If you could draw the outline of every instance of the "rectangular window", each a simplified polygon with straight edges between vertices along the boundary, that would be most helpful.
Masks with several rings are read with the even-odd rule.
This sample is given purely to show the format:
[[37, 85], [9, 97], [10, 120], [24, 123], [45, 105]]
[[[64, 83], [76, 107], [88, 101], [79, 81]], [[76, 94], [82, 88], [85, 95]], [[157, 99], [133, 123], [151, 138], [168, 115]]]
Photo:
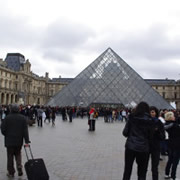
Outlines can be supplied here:
[[177, 97], [177, 93], [175, 91], [174, 96], [175, 100]]
[[166, 93], [164, 91], [163, 93], [163, 98], [167, 97], [166, 96]]

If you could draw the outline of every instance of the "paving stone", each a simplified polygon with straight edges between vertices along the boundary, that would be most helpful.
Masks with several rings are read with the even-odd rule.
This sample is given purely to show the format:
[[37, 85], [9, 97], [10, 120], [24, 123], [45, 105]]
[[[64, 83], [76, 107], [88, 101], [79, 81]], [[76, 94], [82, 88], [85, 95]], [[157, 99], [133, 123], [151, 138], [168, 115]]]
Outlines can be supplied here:
[[[88, 129], [87, 118], [82, 119], [78, 118], [74, 119], [72, 123], [62, 121], [61, 116], [57, 116], [55, 127], [48, 123], [44, 123], [43, 128], [37, 127], [35, 124], [33, 127], [29, 127], [29, 131], [32, 150], [35, 158], [43, 158], [44, 160], [50, 176], [50, 180], [118, 180], [122, 179], [124, 167], [124, 149], [125, 139], [122, 135], [122, 130], [125, 124], [124, 122], [104, 123], [103, 118], [99, 118], [96, 122], [96, 132], [89, 132]], [[6, 175], [6, 150], [4, 147], [4, 140], [2, 135], [0, 135], [0, 161], [1, 159], [0, 168], [0, 180], [6, 180], [10, 179]], [[159, 180], [163, 179], [165, 166], [167, 161], [167, 157], [163, 157], [163, 161], [160, 161], [159, 172], [160, 175]], [[134, 165], [131, 180], [137, 180], [136, 169], [136, 162]], [[147, 180], [151, 180], [151, 166], [149, 165], [147, 176]], [[21, 178], [15, 176], [14, 180], [27, 180], [25, 173]], [[22, 150], [23, 164], [26, 162], [26, 158], [24, 150]], [[177, 173], [177, 177], [180, 177], [180, 169], [178, 166]]]

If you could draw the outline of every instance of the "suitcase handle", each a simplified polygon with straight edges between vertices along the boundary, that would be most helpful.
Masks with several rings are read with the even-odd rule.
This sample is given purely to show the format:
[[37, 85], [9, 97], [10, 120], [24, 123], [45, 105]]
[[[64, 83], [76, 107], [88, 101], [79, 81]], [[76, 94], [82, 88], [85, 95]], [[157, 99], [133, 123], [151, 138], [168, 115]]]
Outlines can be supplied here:
[[34, 159], [33, 154], [31, 148], [32, 147], [28, 144], [29, 145], [24, 145], [25, 155], [26, 153], [27, 160], [31, 160], [30, 159], [27, 152], [27, 148], [29, 148], [30, 153], [31, 157], [31, 159]]

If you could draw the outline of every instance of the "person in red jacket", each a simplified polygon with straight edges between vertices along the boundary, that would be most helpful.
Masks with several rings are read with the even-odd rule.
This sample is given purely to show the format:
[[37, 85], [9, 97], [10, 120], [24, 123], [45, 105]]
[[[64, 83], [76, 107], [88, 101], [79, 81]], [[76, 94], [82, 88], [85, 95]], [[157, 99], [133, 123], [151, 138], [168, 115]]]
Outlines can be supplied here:
[[95, 108], [92, 107], [89, 112], [89, 118], [88, 122], [89, 126], [89, 131], [95, 131], [95, 117], [94, 119], [95, 112]]

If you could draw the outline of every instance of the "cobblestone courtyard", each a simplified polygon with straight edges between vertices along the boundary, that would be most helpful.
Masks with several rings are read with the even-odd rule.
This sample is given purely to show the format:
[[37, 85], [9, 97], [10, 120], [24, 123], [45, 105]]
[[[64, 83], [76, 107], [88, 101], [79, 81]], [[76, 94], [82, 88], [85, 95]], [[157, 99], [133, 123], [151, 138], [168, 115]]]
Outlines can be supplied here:
[[[50, 180], [121, 180], [123, 172], [124, 164], [124, 149], [125, 139], [122, 135], [122, 130], [125, 124], [124, 122], [104, 123], [103, 119], [99, 118], [96, 123], [96, 132], [89, 132], [88, 129], [87, 118], [81, 119], [74, 119], [72, 123], [62, 121], [61, 116], [57, 116], [56, 121], [55, 127], [48, 123], [44, 123], [43, 128], [37, 127], [35, 124], [33, 127], [29, 127], [29, 131], [31, 143], [32, 150], [35, 158], [43, 158], [45, 162], [50, 176]], [[4, 140], [2, 135], [0, 135], [0, 180], [6, 180], [10, 179], [6, 176], [6, 150], [4, 147]], [[159, 171], [160, 175], [160, 180], [163, 179], [164, 174], [164, 170], [167, 159], [167, 157], [163, 157], [164, 159], [160, 163]], [[16, 173], [14, 180], [23, 180], [27, 179], [24, 171], [24, 176], [18, 177]], [[134, 168], [131, 180], [136, 180], [136, 166], [134, 163]], [[151, 169], [149, 165], [147, 176], [147, 180], [151, 180]], [[25, 152], [22, 149], [23, 165], [26, 160]], [[178, 167], [177, 173], [177, 177], [180, 177], [180, 168]]]

